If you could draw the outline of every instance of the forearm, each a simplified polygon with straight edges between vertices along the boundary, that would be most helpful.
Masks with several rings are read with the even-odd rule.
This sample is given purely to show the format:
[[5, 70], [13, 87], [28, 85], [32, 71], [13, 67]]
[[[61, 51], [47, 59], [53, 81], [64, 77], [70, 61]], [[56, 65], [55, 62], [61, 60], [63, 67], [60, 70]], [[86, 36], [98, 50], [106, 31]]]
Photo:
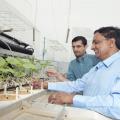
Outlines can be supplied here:
[[119, 100], [118, 96], [117, 98], [116, 95], [110, 96], [112, 95], [104, 96], [87, 96], [75, 95], [73, 99], [73, 106], [83, 108], [90, 109], [94, 111], [98, 112], [106, 116], [118, 119], [120, 119], [120, 106], [117, 101], [119, 101]]
[[71, 89], [67, 84], [67, 82], [56, 82], [52, 83], [54, 82], [49, 82], [48, 85], [48, 90], [59, 91], [66, 92], [64, 91], [68, 92], [69, 91], [70, 92], [69, 88], [70, 89]]
[[76, 81], [70, 82], [71, 81], [67, 81], [65, 82], [55, 82], [57, 83], [49, 82], [48, 85], [48, 89], [50, 90], [59, 91], [71, 93], [75, 93], [83, 90], [84, 86], [85, 85], [81, 82], [80, 84], [80, 81]]

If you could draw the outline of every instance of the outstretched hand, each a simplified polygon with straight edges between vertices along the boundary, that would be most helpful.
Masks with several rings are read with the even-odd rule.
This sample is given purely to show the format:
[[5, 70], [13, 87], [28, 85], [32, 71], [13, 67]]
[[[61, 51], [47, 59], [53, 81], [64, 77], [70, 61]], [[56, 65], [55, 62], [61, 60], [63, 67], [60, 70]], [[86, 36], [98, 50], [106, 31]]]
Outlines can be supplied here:
[[57, 92], [59, 93], [54, 93], [49, 96], [48, 101], [49, 103], [56, 104], [72, 104], [73, 103], [73, 99], [74, 95], [68, 93], [62, 92]]
[[50, 77], [56, 77], [58, 73], [56, 70], [52, 69], [48, 69], [47, 72], [47, 76]]
[[39, 81], [41, 80], [37, 81], [33, 81], [32, 83], [33, 89], [41, 89], [39, 88], [47, 89], [48, 87], [48, 82], [44, 81]]
[[66, 79], [64, 75], [60, 73], [53, 69], [49, 69], [48, 71], [47, 69], [47, 73], [48, 77], [57, 77], [55, 78], [61, 81], [65, 81]]

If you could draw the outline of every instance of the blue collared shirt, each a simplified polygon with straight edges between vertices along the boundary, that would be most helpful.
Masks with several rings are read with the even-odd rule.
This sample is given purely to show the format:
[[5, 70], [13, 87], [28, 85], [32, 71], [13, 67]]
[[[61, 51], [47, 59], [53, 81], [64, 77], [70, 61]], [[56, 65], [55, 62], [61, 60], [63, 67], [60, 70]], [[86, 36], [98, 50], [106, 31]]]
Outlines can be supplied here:
[[73, 106], [89, 109], [100, 113], [106, 116], [116, 119], [120, 119], [120, 67], [120, 52], [117, 52], [110, 57], [105, 60], [100, 62], [87, 73], [80, 79], [75, 80], [77, 81], [68, 82], [50, 83], [48, 83], [48, 89], [51, 90], [62, 91], [71, 93], [76, 92], [83, 91], [83, 96], [81, 95], [75, 95], [73, 99]]
[[68, 69], [67, 75], [67, 79], [72, 81], [82, 77], [85, 73], [86, 73], [94, 66], [100, 61], [95, 55], [85, 54], [83, 56], [75, 59], [70, 62]]

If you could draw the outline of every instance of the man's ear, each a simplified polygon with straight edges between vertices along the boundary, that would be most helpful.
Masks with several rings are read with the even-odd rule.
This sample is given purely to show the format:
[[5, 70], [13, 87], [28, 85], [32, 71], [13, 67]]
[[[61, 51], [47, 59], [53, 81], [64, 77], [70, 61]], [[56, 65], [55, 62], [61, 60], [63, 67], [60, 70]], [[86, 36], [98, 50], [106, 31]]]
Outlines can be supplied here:
[[88, 47], [88, 45], [85, 45], [85, 49], [89, 48]]
[[111, 48], [117, 45], [115, 45], [115, 40], [116, 39], [112, 38], [108, 41], [110, 41], [110, 46]]

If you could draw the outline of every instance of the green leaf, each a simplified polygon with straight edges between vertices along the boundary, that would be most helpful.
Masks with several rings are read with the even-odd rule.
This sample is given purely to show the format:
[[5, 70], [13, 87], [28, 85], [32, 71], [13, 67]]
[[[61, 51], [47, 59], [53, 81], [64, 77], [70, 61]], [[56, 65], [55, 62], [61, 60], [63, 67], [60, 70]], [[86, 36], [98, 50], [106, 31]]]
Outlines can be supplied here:
[[14, 74], [14, 70], [13, 70], [10, 68], [0, 68], [0, 73], [3, 74], [8, 74], [9, 73]]
[[22, 67], [22, 63], [16, 58], [12, 57], [7, 57], [6, 60], [9, 64], [14, 65], [18, 67]]
[[1, 57], [0, 58], [0, 67], [4, 67], [8, 65], [7, 64], [5, 60]]
[[20, 71], [19, 72], [15, 72], [14, 75], [16, 77], [20, 78], [25, 77], [26, 74], [24, 72]]

